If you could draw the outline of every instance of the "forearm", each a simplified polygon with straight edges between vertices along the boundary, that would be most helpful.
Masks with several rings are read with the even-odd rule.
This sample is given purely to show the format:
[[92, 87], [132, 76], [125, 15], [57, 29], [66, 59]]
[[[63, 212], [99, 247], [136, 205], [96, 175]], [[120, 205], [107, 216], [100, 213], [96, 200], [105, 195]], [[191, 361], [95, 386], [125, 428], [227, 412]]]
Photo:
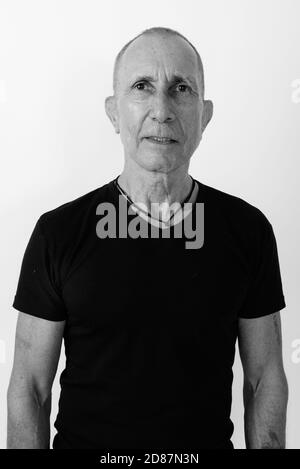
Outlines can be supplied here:
[[7, 395], [7, 449], [49, 449], [50, 443], [50, 423], [51, 401], [51, 395], [43, 402], [30, 392], [22, 396], [11, 393]]
[[276, 376], [268, 377], [261, 379], [255, 391], [249, 383], [245, 383], [244, 388], [244, 402], [245, 408], [244, 421], [246, 449], [285, 449], [286, 415], [288, 396], [288, 386], [284, 372], [280, 372]]

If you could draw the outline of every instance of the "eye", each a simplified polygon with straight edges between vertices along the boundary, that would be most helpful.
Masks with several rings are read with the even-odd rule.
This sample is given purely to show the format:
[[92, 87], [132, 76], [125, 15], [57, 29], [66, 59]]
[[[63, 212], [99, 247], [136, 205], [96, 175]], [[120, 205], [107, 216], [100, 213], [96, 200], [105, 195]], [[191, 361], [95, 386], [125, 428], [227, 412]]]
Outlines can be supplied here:
[[179, 89], [180, 92], [184, 92], [188, 90], [190, 90], [190, 89], [187, 85], [183, 84], [179, 84], [175, 86]]
[[140, 90], [138, 91], [143, 91], [145, 88], [147, 84], [144, 82], [140, 82], [136, 83], [133, 87], [135, 89]]

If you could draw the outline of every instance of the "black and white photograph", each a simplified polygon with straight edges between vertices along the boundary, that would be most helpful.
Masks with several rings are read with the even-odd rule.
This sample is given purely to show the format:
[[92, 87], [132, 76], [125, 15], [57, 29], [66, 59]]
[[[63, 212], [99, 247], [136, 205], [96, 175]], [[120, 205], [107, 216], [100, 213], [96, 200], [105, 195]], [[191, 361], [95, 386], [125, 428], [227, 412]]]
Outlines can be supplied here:
[[0, 60], [1, 252], [0, 381], [0, 449], [98, 449], [98, 463], [200, 463], [202, 450], [300, 449], [300, 318], [299, 314], [300, 242], [300, 161], [300, 2], [296, 0], [152, 0], [146, 3], [135, 0], [39, 0], [0, 0]]

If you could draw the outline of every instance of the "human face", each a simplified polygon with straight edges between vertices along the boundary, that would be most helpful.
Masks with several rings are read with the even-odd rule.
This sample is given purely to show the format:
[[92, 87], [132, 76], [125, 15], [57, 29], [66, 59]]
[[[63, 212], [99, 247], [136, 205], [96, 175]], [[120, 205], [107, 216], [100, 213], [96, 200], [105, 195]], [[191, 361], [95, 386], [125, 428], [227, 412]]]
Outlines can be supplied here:
[[[115, 116], [124, 148], [126, 159], [130, 158], [143, 168], [152, 171], [169, 172], [187, 163], [198, 146], [202, 135], [203, 98], [201, 94], [200, 74], [195, 52], [188, 43], [178, 36], [144, 35], [135, 40], [126, 51], [121, 60], [118, 77]], [[156, 141], [150, 137], [165, 137], [172, 140]]]

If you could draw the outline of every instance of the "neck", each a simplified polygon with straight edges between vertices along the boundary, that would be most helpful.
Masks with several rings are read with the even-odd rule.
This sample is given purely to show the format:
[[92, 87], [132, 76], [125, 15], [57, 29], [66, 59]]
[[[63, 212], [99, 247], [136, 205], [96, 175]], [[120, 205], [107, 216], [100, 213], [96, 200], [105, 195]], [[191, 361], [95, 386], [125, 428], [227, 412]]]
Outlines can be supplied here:
[[151, 206], [151, 204], [162, 204], [166, 211], [173, 203], [180, 203], [186, 198], [190, 191], [192, 186], [192, 179], [188, 173], [188, 166], [183, 166], [167, 173], [156, 171], [149, 171], [136, 165], [125, 165], [123, 171], [118, 179], [118, 183], [123, 190], [128, 194], [133, 202], [137, 205], [142, 205], [147, 208], [147, 212], [153, 212], [155, 206]]

